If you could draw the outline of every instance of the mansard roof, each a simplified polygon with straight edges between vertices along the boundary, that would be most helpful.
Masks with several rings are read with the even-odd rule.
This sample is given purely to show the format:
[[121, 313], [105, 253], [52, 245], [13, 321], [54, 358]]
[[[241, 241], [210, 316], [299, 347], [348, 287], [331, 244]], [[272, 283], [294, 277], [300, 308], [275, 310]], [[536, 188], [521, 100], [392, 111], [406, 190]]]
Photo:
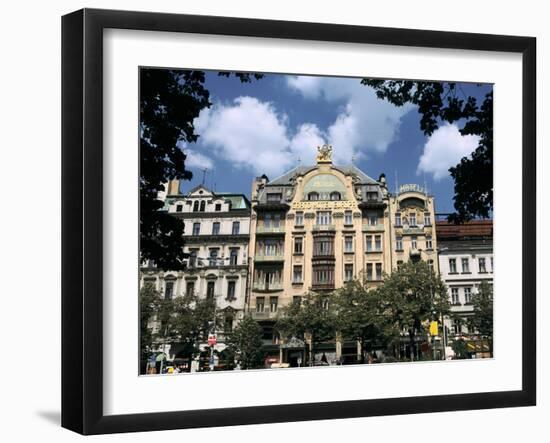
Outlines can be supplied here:
[[[266, 183], [271, 186], [283, 186], [292, 185], [294, 177], [300, 175], [304, 175], [318, 167], [316, 166], [297, 166], [278, 177]], [[350, 165], [348, 166], [332, 166], [332, 168], [344, 174], [350, 174], [355, 175], [358, 179], [360, 184], [375, 184], [379, 183], [354, 165]]]

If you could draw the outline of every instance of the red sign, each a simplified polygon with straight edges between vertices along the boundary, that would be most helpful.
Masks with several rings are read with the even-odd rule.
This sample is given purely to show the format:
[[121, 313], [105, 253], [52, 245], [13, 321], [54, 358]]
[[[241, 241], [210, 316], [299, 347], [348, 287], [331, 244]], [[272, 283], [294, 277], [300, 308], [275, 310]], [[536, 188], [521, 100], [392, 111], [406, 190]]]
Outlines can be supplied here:
[[216, 336], [212, 334], [208, 336], [208, 345], [211, 346], [215, 345], [217, 342]]

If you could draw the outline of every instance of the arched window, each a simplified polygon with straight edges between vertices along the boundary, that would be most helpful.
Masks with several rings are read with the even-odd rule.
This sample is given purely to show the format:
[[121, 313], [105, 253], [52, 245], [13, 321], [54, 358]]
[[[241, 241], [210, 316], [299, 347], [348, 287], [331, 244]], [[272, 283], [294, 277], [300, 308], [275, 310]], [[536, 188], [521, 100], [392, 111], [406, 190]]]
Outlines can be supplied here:
[[194, 212], [198, 212], [199, 208], [199, 201], [197, 200], [195, 200], [193, 206], [193, 210]]
[[205, 202], [206, 204], [205, 200], [202, 200], [200, 203], [200, 212], [204, 212], [205, 210]]
[[316, 192], [310, 192], [308, 195], [308, 200], [312, 201], [316, 201], [319, 200], [319, 194]]
[[340, 193], [335, 191], [336, 192], [331, 192], [330, 196], [330, 200], [341, 200], [341, 195]]

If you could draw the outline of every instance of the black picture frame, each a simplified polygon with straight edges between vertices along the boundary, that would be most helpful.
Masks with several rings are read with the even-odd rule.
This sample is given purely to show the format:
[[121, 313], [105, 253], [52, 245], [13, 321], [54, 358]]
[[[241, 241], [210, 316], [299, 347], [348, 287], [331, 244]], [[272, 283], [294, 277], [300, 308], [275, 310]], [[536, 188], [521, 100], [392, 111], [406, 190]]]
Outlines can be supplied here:
[[[297, 421], [525, 406], [536, 405], [536, 81], [536, 38], [525, 37], [417, 30], [205, 16], [84, 9], [62, 17], [62, 426], [82, 434], [95, 434]], [[103, 412], [102, 274], [103, 258], [103, 181], [102, 112], [103, 30], [107, 28], [325, 41], [518, 53], [522, 55], [522, 132], [522, 193], [523, 251], [522, 274], [522, 390], [513, 391], [295, 404], [106, 416]]]

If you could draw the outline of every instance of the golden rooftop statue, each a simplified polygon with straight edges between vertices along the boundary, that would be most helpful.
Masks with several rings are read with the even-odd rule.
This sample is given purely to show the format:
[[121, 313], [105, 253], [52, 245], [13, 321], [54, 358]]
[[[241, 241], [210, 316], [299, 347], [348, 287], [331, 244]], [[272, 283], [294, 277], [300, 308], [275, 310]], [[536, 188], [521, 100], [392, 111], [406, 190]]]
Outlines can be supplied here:
[[327, 144], [323, 144], [325, 145], [319, 146], [317, 147], [318, 151], [317, 159], [317, 163], [332, 163], [332, 146]]

